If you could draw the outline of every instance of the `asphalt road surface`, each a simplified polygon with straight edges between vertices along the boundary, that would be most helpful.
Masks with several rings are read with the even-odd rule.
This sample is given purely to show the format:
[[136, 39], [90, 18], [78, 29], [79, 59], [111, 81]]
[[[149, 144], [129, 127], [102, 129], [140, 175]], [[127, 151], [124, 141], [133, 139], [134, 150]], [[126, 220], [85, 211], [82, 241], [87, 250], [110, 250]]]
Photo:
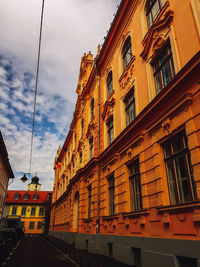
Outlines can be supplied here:
[[65, 256], [46, 240], [41, 236], [26, 236], [22, 241], [13, 254], [11, 258], [5, 266], [8, 267], [73, 267], [76, 266], [72, 264]]

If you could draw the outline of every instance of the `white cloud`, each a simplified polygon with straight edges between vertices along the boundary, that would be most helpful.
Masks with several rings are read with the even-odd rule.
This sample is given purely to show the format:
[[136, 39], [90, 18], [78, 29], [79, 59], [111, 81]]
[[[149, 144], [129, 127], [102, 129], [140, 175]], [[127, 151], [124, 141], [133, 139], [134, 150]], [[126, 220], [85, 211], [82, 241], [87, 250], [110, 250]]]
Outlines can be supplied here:
[[[33, 173], [37, 171], [42, 183], [42, 189], [52, 189], [53, 181], [53, 164], [58, 144], [62, 145], [68, 128], [72, 117], [76, 98], [76, 89], [81, 58], [85, 52], [91, 51], [96, 57], [97, 45], [103, 43], [103, 38], [106, 34], [120, 0], [51, 0], [46, 0], [44, 16], [40, 66], [36, 112], [36, 121], [33, 145], [33, 152], [32, 169]], [[18, 180], [22, 172], [28, 172], [30, 155], [31, 131], [35, 79], [40, 19], [42, 0], [0, 0], [0, 26], [0, 34], [1, 38], [0, 47], [0, 58], [1, 62], [0, 71], [0, 102], [0, 128], [3, 134], [8, 151], [11, 165], [17, 177], [9, 188], [27, 188]], [[9, 79], [6, 77], [10, 74]]]

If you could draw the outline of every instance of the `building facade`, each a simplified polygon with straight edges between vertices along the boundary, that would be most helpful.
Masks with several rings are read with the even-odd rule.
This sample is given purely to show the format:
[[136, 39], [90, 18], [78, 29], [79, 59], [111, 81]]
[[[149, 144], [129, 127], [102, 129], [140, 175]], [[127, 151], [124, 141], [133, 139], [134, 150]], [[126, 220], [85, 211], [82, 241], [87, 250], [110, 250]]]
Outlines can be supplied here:
[[4, 204], [7, 192], [8, 183], [10, 178], [14, 178], [14, 175], [11, 167], [9, 162], [7, 150], [4, 142], [3, 137], [0, 130], [0, 220], [1, 220], [3, 213]]
[[62, 147], [58, 148], [54, 166], [55, 174], [50, 227], [51, 234], [61, 237], [79, 248], [113, 257], [123, 262], [137, 266], [200, 266], [200, 159], [200, 0], [194, 0], [172, 0], [122, 0], [102, 47], [98, 47], [97, 55], [94, 59], [90, 52], [82, 57], [78, 85], [76, 91], [78, 96], [69, 132]]
[[[23, 191], [12, 190], [8, 190], [5, 204], [5, 208], [3, 216], [10, 218], [20, 218], [20, 221], [25, 234], [41, 234], [48, 231], [49, 225], [50, 207], [52, 196], [52, 191], [39, 191], [40, 185], [38, 182], [40, 178], [36, 177], [33, 177], [31, 182], [28, 186], [28, 188], [32, 188], [32, 190]], [[35, 188], [36, 186], [36, 190], [33, 190]]]

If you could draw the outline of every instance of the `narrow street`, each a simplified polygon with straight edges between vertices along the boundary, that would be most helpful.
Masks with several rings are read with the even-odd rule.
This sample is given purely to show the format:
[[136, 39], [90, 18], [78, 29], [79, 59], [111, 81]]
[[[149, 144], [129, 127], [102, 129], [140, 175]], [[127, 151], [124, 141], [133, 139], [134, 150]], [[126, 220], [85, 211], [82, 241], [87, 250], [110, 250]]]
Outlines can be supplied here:
[[26, 236], [14, 252], [13, 255], [6, 265], [2, 266], [11, 267], [46, 267], [44, 266], [53, 267], [57, 266], [62, 267], [72, 267], [77, 265], [72, 264], [69, 260], [50, 243], [41, 236]]

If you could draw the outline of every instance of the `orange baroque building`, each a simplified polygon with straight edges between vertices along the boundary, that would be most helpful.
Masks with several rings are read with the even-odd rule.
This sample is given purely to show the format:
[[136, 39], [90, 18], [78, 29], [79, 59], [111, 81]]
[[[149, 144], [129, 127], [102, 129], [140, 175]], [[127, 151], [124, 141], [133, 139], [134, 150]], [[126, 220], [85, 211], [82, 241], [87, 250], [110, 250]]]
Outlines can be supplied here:
[[79, 248], [113, 257], [118, 260], [134, 266], [150, 267], [200, 266], [200, 67], [200, 0], [131, 0], [122, 0], [104, 42], [103, 46], [99, 48], [95, 59], [90, 52], [82, 57], [78, 83], [76, 91], [78, 96], [70, 129], [63, 146], [58, 148], [54, 166], [55, 175], [50, 227], [50, 234], [64, 239]]

